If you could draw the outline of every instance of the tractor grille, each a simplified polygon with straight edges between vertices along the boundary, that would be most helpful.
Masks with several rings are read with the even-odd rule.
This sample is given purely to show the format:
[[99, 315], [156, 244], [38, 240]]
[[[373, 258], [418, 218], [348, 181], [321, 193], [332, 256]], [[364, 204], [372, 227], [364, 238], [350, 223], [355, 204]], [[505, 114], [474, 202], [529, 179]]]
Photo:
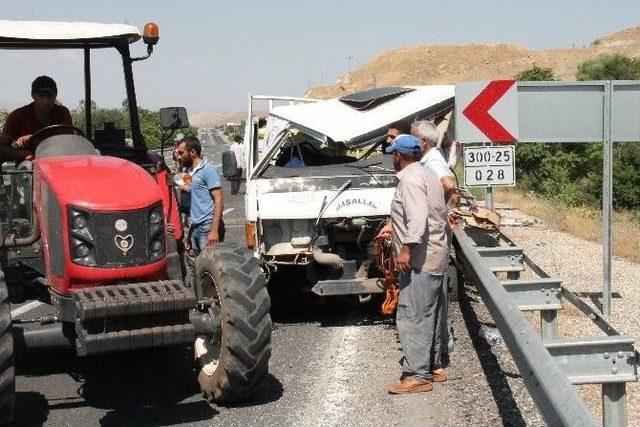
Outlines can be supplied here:
[[77, 264], [105, 268], [113, 268], [132, 267], [152, 263], [163, 259], [166, 255], [164, 221], [161, 204], [156, 204], [147, 208], [135, 211], [97, 212], [91, 212], [72, 206], [68, 210], [69, 218], [70, 246], [72, 261]]
[[180, 281], [170, 280], [153, 282], [115, 285], [73, 290], [72, 297], [76, 312], [76, 349], [79, 355], [84, 355], [162, 346], [181, 345], [193, 342], [195, 331], [189, 319], [189, 310], [195, 307], [196, 298], [193, 290]]
[[[99, 267], [121, 267], [142, 265], [149, 262], [148, 210], [135, 212], [123, 212], [104, 214], [99, 213], [93, 214], [91, 220], [96, 236], [96, 261]], [[120, 233], [115, 227], [116, 221], [123, 220], [128, 224], [126, 231]], [[117, 244], [125, 239], [130, 245], [129, 251], [123, 252]]]

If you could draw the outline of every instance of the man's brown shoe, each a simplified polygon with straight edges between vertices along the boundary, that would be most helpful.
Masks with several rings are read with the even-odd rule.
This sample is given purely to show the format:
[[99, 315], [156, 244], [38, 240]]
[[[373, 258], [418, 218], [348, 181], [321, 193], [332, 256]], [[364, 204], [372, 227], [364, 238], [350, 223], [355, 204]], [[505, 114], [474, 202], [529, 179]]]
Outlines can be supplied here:
[[433, 378], [432, 382], [445, 382], [448, 378], [446, 373], [443, 369], [439, 369], [432, 372]]
[[391, 394], [395, 394], [416, 393], [432, 391], [433, 389], [433, 385], [431, 381], [424, 380], [420, 380], [409, 378], [405, 378], [398, 382], [388, 387], [387, 391]]

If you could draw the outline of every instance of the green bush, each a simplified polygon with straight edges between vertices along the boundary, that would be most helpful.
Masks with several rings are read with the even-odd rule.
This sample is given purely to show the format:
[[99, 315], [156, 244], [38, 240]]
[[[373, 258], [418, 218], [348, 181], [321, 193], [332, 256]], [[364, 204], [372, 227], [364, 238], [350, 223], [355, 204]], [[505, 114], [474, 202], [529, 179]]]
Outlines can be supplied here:
[[523, 71], [519, 73], [515, 76], [515, 80], [522, 81], [552, 81], [556, 79], [551, 68], [539, 67], [535, 65], [531, 68]]
[[640, 59], [632, 58], [618, 54], [605, 55], [586, 61], [579, 65], [576, 77], [577, 81], [594, 80], [629, 80], [640, 79]]

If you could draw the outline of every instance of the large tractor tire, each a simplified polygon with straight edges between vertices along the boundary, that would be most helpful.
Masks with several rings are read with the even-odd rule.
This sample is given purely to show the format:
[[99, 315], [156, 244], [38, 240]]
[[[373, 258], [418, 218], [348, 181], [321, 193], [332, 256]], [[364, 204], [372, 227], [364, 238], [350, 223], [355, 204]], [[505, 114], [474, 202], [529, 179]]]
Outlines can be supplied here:
[[13, 340], [11, 332], [11, 314], [8, 299], [8, 292], [4, 274], [0, 269], [0, 425], [9, 425], [13, 419], [15, 400], [15, 377], [13, 347]]
[[271, 353], [271, 337], [272, 325], [270, 315], [270, 299], [267, 291], [265, 277], [257, 259], [252, 256], [252, 252], [246, 249], [236, 249], [228, 243], [221, 243], [204, 249], [196, 259], [195, 272], [197, 284], [201, 291], [203, 300], [211, 303], [209, 311], [213, 322], [219, 323], [213, 327], [218, 332], [212, 337], [198, 337], [194, 346], [196, 358], [201, 367], [198, 378], [203, 394], [207, 400], [223, 403], [231, 403], [246, 400], [259, 390], [268, 372], [268, 363]]

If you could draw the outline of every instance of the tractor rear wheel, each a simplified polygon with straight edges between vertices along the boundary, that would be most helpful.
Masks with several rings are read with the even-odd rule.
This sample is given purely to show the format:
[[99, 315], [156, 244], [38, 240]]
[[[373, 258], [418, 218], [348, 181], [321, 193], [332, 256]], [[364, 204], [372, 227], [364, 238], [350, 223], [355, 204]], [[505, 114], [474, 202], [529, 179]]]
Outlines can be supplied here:
[[195, 272], [197, 284], [202, 293], [204, 301], [210, 305], [209, 309], [216, 333], [213, 337], [198, 337], [194, 346], [196, 357], [201, 367], [198, 378], [204, 396], [210, 401], [231, 403], [246, 400], [258, 391], [268, 372], [268, 363], [271, 353], [271, 336], [270, 299], [267, 291], [265, 277], [257, 260], [249, 249], [236, 249], [228, 243], [221, 243], [204, 249], [196, 259]]
[[8, 290], [6, 285], [4, 273], [0, 269], [0, 425], [7, 425], [11, 423], [13, 419], [15, 400], [15, 377], [13, 347], [13, 340], [11, 332], [11, 314], [8, 299]]

